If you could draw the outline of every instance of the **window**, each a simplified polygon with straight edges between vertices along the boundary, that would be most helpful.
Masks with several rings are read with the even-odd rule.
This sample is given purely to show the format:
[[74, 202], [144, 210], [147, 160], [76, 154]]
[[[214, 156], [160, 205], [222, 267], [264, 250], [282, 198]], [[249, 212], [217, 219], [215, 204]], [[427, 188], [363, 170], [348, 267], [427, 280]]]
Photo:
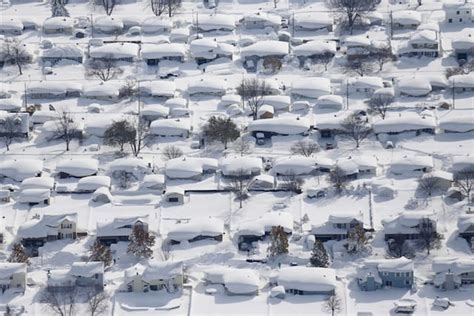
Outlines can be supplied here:
[[459, 22], [462, 22], [463, 21], [461, 17], [459, 20]]
[[452, 23], [454, 21], [451, 19], [452, 18], [448, 19], [448, 23]]
[[410, 281], [409, 280], [405, 280], [405, 285], [410, 285]]
[[168, 197], [168, 202], [172, 202], [173, 203], [178, 202], [179, 198], [178, 200], [178, 197], [170, 197], [169, 199]]
[[158, 290], [158, 286], [156, 285], [150, 285], [150, 290], [153, 291], [157, 291]]
[[396, 277], [400, 277], [400, 273], [398, 271], [396, 274]]
[[460, 11], [457, 11], [456, 14], [459, 15], [460, 13]]
[[406, 272], [405, 274], [407, 278], [408, 277], [410, 276], [410, 272]]
[[130, 285], [127, 285], [127, 290], [128, 292], [132, 292], [133, 288], [132, 290], [132, 285], [128, 284]]

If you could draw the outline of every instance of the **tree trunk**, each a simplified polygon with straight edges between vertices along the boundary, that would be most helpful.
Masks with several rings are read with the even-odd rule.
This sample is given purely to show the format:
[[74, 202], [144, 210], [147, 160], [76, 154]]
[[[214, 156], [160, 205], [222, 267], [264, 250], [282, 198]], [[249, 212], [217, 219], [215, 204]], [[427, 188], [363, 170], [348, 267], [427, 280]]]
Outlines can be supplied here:
[[21, 75], [23, 74], [22, 71], [22, 67], [20, 62], [18, 60], [17, 64], [20, 76]]

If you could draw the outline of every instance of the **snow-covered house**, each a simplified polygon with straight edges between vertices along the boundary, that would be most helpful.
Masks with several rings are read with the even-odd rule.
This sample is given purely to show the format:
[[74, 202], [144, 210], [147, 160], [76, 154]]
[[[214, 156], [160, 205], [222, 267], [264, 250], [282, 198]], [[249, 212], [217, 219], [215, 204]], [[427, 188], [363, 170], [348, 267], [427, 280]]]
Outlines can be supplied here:
[[28, 113], [9, 113], [0, 111], [0, 137], [7, 136], [13, 136], [19, 138], [28, 138], [30, 130], [30, 117]]
[[206, 77], [199, 80], [195, 80], [188, 83], [187, 90], [188, 95], [191, 96], [209, 95], [214, 96], [222, 96], [226, 94], [227, 88], [227, 83], [225, 79], [215, 77], [209, 78]]
[[295, 175], [313, 175], [317, 173], [318, 167], [315, 158], [311, 157], [299, 156], [291, 156], [287, 157], [281, 157], [276, 159], [273, 163], [272, 171], [274, 175], [278, 176]]
[[166, 60], [169, 61], [184, 62], [187, 54], [187, 47], [185, 44], [177, 43], [170, 43], [168, 44], [146, 44], [142, 45], [141, 52], [141, 58], [146, 62], [148, 66], [154, 66], [158, 65], [160, 61]]
[[165, 179], [165, 175], [161, 174], [148, 174], [143, 177], [143, 179], [140, 184], [140, 188], [150, 190], [155, 190], [158, 192], [163, 192], [166, 186]]
[[329, 240], [338, 240], [338, 241], [346, 239], [350, 231], [358, 227], [364, 228], [363, 218], [362, 213], [358, 214], [349, 213], [345, 215], [340, 214], [338, 215], [329, 215], [328, 220], [324, 224], [316, 225], [312, 225], [310, 233], [315, 236], [316, 239], [325, 242]]
[[436, 121], [434, 117], [426, 116], [421, 116], [417, 114], [413, 113], [405, 113], [398, 116], [390, 116], [382, 120], [378, 120], [373, 123], [373, 127], [375, 135], [383, 134], [394, 135], [401, 134], [407, 132], [416, 132], [416, 135], [420, 135], [422, 133], [435, 134], [436, 126]]
[[296, 266], [294, 267], [286, 267], [282, 268], [278, 271], [278, 275], [276, 279], [276, 285], [284, 287], [286, 293], [298, 295], [334, 295], [337, 286], [336, 277], [336, 273], [334, 269], [327, 268], [311, 267]]
[[329, 14], [324, 13], [320, 12], [307, 12], [303, 13], [298, 13], [294, 15], [292, 23], [294, 24], [295, 31], [315, 31], [325, 29], [330, 32], [333, 30], [333, 26], [334, 22], [333, 17]]
[[77, 226], [78, 218], [77, 213], [69, 213], [71, 214], [53, 215], [44, 214], [41, 218], [35, 217], [19, 226], [18, 233], [17, 233], [24, 247], [26, 248], [27, 252], [33, 256], [38, 256], [38, 248], [42, 247], [47, 242], [65, 239], [75, 239], [79, 236], [87, 235], [87, 232], [80, 230]]
[[20, 190], [33, 189], [44, 189], [53, 190], [55, 185], [55, 181], [53, 177], [35, 177], [27, 178], [22, 181], [20, 186]]
[[151, 16], [144, 19], [141, 24], [142, 31], [147, 34], [165, 33], [169, 33], [172, 29], [173, 27], [173, 23], [172, 21], [168, 19], [164, 19], [160, 17], [155, 16]]
[[443, 8], [445, 15], [445, 23], [454, 24], [468, 24], [474, 21], [473, 18], [473, 3], [466, 1], [455, 1], [449, 2], [444, 3]]
[[43, 204], [50, 205], [51, 191], [50, 189], [35, 188], [31, 188], [33, 189], [25, 189], [20, 191], [18, 195], [17, 200], [19, 203], [29, 204], [30, 205]]
[[221, 172], [223, 177], [234, 178], [241, 178], [239, 177], [251, 178], [255, 176], [260, 174], [263, 168], [263, 164], [261, 159], [256, 157], [234, 156], [224, 157], [219, 160], [219, 168]]
[[297, 79], [293, 80], [291, 84], [291, 93], [293, 98], [297, 97], [317, 99], [321, 96], [331, 94], [332, 92], [330, 79], [321, 77], [304, 77], [306, 78]]
[[[443, 191], [447, 191], [452, 186], [453, 182], [453, 174], [450, 172], [440, 170], [436, 170], [429, 173], [426, 173], [422, 175], [421, 180], [422, 181], [426, 179], [433, 179], [433, 181], [436, 181], [436, 188]], [[432, 180], [427, 180], [430, 181]]]
[[90, 47], [89, 52], [89, 56], [92, 60], [117, 61], [132, 62], [138, 58], [139, 46], [133, 43], [109, 43], [101, 46], [94, 47]]
[[319, 109], [327, 109], [340, 110], [343, 108], [344, 104], [344, 100], [342, 96], [336, 95], [323, 95], [319, 97], [318, 98], [316, 104]]
[[26, 288], [27, 263], [16, 263], [4, 262], [0, 264], [0, 290], [2, 294], [9, 290], [16, 292], [24, 292]]
[[202, 218], [198, 219], [192, 219], [186, 223], [178, 223], [169, 229], [167, 237], [171, 245], [178, 244], [182, 242], [190, 242], [190, 243], [202, 240], [209, 240], [221, 242], [223, 240], [224, 228], [224, 223], [222, 220], [215, 218]]
[[176, 90], [176, 85], [174, 81], [157, 80], [155, 81], [148, 81], [140, 82], [140, 96], [144, 97], [163, 98], [171, 98], [175, 96]]
[[166, 162], [165, 169], [165, 175], [170, 179], [200, 179], [203, 174], [208, 174], [215, 173], [218, 168], [218, 161], [212, 158], [190, 157], [178, 157], [180, 158], [171, 159]]
[[168, 202], [166, 203], [175, 204], [184, 204], [184, 200], [186, 195], [186, 191], [182, 188], [177, 186], [175, 186], [171, 188], [167, 188], [163, 194], [163, 196], [162, 200]]
[[74, 26], [74, 19], [70, 17], [67, 17], [59, 16], [57, 17], [52, 17], [48, 18], [43, 22], [43, 26], [42, 26], [44, 35], [45, 34], [56, 34], [60, 33], [67, 34], [72, 34], [72, 33]]
[[148, 123], [150, 123], [155, 120], [164, 119], [168, 118], [168, 117], [170, 113], [170, 109], [166, 107], [159, 104], [144, 104], [140, 111], [140, 116], [142, 119]]
[[433, 157], [429, 156], [413, 155], [408, 156], [408, 155], [396, 159], [391, 162], [390, 167], [390, 172], [396, 175], [411, 174], [415, 172], [431, 172], [434, 166]]
[[97, 222], [96, 239], [102, 244], [108, 246], [115, 244], [119, 242], [129, 242], [129, 237], [135, 227], [140, 226], [145, 232], [149, 232], [148, 219], [148, 215], [145, 216], [117, 217], [110, 221], [102, 222]]
[[262, 101], [261, 101], [263, 105], [269, 105], [273, 107], [275, 111], [282, 111], [286, 112], [289, 111], [292, 103], [291, 101], [291, 97], [286, 95], [265, 95], [267, 96], [263, 96]]
[[369, 57], [370, 52], [372, 47], [372, 42], [368, 37], [357, 35], [359, 36], [349, 36], [342, 40], [342, 48], [346, 55], [349, 60], [355, 59], [365, 58]]
[[363, 93], [371, 95], [377, 90], [384, 87], [383, 79], [379, 77], [363, 76], [364, 77], [360, 77], [350, 78], [347, 82], [349, 86], [348, 89], [350, 93]]
[[455, 75], [450, 77], [449, 79], [450, 87], [452, 87], [455, 93], [472, 92], [474, 91], [474, 73], [469, 73], [471, 74], [459, 75]]
[[241, 49], [241, 57], [243, 64], [244, 68], [249, 71], [256, 71], [260, 60], [264, 60], [269, 58], [273, 58], [281, 60], [288, 54], [289, 50], [289, 44], [285, 42], [272, 40], [265, 41], [260, 41], [253, 44], [245, 47]]
[[428, 57], [433, 57], [435, 58], [439, 56], [441, 52], [440, 49], [440, 42], [439, 35], [437, 32], [430, 30], [423, 30], [414, 32], [407, 41], [401, 42], [398, 48], [398, 55], [401, 57], [419, 57], [423, 56]]
[[196, 62], [199, 65], [212, 61], [219, 58], [228, 58], [232, 60], [234, 51], [234, 46], [226, 43], [220, 43], [215, 40], [208, 38], [203, 38], [201, 39], [197, 39], [192, 41], [189, 48], [191, 56]]
[[474, 215], [472, 214], [463, 214], [458, 217], [457, 227], [458, 229], [458, 233], [459, 237], [463, 238], [467, 241], [469, 246], [473, 249], [474, 249]]
[[452, 157], [452, 167], [451, 169], [453, 173], [456, 173], [463, 170], [467, 168], [473, 168], [474, 166], [474, 156], [469, 154], [464, 155]]
[[253, 248], [257, 242], [264, 239], [269, 236], [273, 227], [282, 226], [286, 234], [291, 235], [293, 231], [293, 217], [290, 213], [284, 212], [268, 212], [257, 219], [240, 223], [237, 228], [235, 234], [237, 237], [238, 248], [242, 251], [248, 251]]
[[303, 135], [307, 134], [311, 128], [310, 123], [307, 119], [303, 118], [280, 117], [278, 118], [267, 119], [261, 120], [257, 120], [250, 122], [247, 128], [250, 133], [255, 137], [260, 138], [270, 138], [273, 136]]
[[71, 178], [69, 177], [77, 178], [81, 178], [96, 175], [98, 171], [98, 162], [96, 159], [88, 158], [78, 158], [76, 159], [65, 159], [58, 162], [56, 166], [56, 172], [60, 178]]
[[150, 127], [150, 134], [153, 135], [165, 137], [181, 137], [188, 138], [192, 130], [191, 121], [187, 119], [160, 119], [151, 122]]
[[470, 33], [469, 36], [458, 38], [453, 39], [451, 43], [451, 46], [453, 50], [454, 55], [457, 59], [458, 60], [462, 60], [467, 61], [469, 58], [474, 57], [474, 37], [472, 37]]
[[413, 261], [405, 258], [405, 257], [394, 259], [383, 259], [366, 261], [365, 266], [362, 270], [357, 279], [360, 289], [364, 291], [374, 291], [385, 287], [404, 288], [411, 288], [414, 283], [414, 266]]
[[260, 280], [258, 272], [255, 269], [231, 268], [217, 267], [219, 268], [213, 268], [206, 270], [204, 278], [206, 284], [221, 284], [224, 288], [227, 295], [251, 295], [249, 296], [258, 295], [260, 284]]
[[156, 262], [149, 262], [147, 266], [143, 266], [138, 264], [126, 270], [125, 271], [125, 284], [127, 292], [157, 292], [165, 290], [168, 293], [173, 293], [181, 291], [184, 282], [183, 267], [183, 262], [177, 262], [166, 261], [162, 262]]
[[0, 98], [0, 111], [13, 112], [20, 112], [23, 105], [23, 100], [22, 100], [18, 98]]
[[39, 81], [30, 83], [27, 87], [27, 94], [29, 98], [34, 99], [57, 99], [72, 98], [79, 97], [82, 92], [82, 85], [78, 83], [74, 82], [66, 81]]
[[63, 60], [69, 60], [77, 62], [82, 64], [83, 60], [84, 54], [81, 48], [77, 45], [62, 45], [60, 46], [55, 46], [48, 49], [44, 49], [41, 53], [41, 58], [44, 63], [49, 63], [53, 65]]
[[416, 240], [420, 238], [420, 230], [426, 228], [421, 225], [427, 225], [431, 229], [436, 230], [437, 223], [434, 214], [426, 211], [421, 211], [411, 212], [405, 211], [396, 217], [391, 219], [383, 220], [382, 223], [384, 227], [383, 231], [385, 242], [391, 239]]
[[120, 34], [123, 32], [124, 28], [124, 24], [121, 18], [112, 16], [104, 15], [106, 16], [99, 16], [95, 18], [92, 24], [93, 30], [99, 33], [110, 34]]
[[220, 31], [221, 32], [232, 32], [235, 28], [236, 24], [235, 17], [230, 14], [224, 14], [204, 15], [200, 14], [199, 17], [198, 23], [196, 23], [195, 28], [201, 33]]
[[306, 61], [309, 60], [313, 62], [317, 62], [321, 58], [327, 59], [335, 56], [337, 50], [337, 46], [335, 41], [329, 41], [313, 40], [297, 46], [292, 48], [292, 54], [298, 58], [301, 67], [303, 67]]
[[43, 168], [43, 160], [27, 159], [21, 159], [15, 160], [6, 160], [0, 163], [0, 178], [9, 178], [15, 181], [20, 182], [27, 178], [36, 177], [42, 176]]
[[254, 14], [245, 15], [241, 21], [241, 24], [247, 29], [265, 29], [269, 28], [277, 31], [281, 26], [282, 19], [279, 15], [263, 12], [258, 12]]
[[432, 270], [435, 274], [433, 281], [435, 287], [445, 290], [452, 290], [460, 288], [464, 284], [474, 284], [474, 258], [468, 258], [442, 257], [444, 258], [435, 258], [432, 263]]
[[420, 25], [422, 21], [422, 17], [420, 12], [413, 10], [403, 10], [399, 11], [396, 11], [391, 14], [392, 24], [394, 28], [403, 29], [415, 29]]
[[97, 176], [90, 176], [82, 177], [77, 183], [77, 187], [76, 187], [74, 192], [83, 193], [92, 193], [96, 191], [98, 189], [103, 187], [109, 189], [110, 189], [111, 183], [111, 178], [108, 176], [99, 176], [95, 175]]
[[101, 100], [107, 100], [111, 101], [116, 100], [120, 97], [120, 90], [122, 86], [117, 82], [108, 81], [104, 82], [96, 82], [84, 84], [83, 89], [83, 97], [85, 98]]
[[93, 291], [102, 291], [104, 286], [104, 263], [101, 261], [91, 261], [89, 262], [74, 262], [69, 269], [49, 269], [47, 273], [47, 286], [46, 290], [49, 292], [64, 292], [71, 291], [73, 288], [78, 287]]
[[431, 84], [428, 78], [424, 77], [401, 77], [403, 78], [398, 78], [396, 86], [397, 92], [401, 95], [416, 97], [425, 96], [429, 94], [432, 90]]
[[0, 34], [7, 35], [21, 35], [24, 29], [24, 26], [21, 20], [17, 18], [13, 17], [9, 18], [5, 16], [0, 21]]

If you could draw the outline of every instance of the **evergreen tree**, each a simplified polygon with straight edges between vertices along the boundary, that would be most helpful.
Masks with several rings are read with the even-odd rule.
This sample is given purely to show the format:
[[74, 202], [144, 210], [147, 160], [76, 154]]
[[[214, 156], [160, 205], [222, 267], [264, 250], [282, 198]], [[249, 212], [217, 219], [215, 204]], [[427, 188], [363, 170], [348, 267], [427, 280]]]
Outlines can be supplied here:
[[269, 255], [270, 257], [274, 257], [279, 255], [288, 253], [288, 247], [289, 247], [287, 234], [282, 226], [273, 226], [271, 232], [270, 237], [271, 243], [269, 248], [268, 249]]
[[329, 258], [325, 248], [323, 244], [320, 240], [316, 240], [311, 254], [310, 261], [311, 265], [315, 267], [323, 267], [325, 268], [329, 266]]
[[28, 255], [27, 255], [23, 246], [21, 243], [17, 243], [13, 245], [12, 251], [8, 259], [8, 262], [17, 263], [25, 263], [29, 265], [30, 264]]
[[68, 17], [70, 16], [68, 11], [65, 7], [65, 5], [63, 1], [61, 0], [51, 0], [51, 11], [52, 17], [59, 17], [63, 16], [64, 17]]
[[111, 126], [105, 131], [104, 136], [104, 144], [111, 146], [119, 146], [121, 153], [124, 149], [124, 145], [134, 141], [136, 136], [136, 130], [132, 124], [126, 120], [122, 120], [113, 122]]
[[105, 267], [110, 266], [112, 262], [112, 253], [109, 247], [106, 246], [102, 244], [98, 241], [96, 240], [92, 246], [90, 247], [90, 251], [91, 253], [89, 257], [90, 262], [91, 261], [101, 261], [103, 262]]
[[233, 141], [240, 136], [240, 132], [236, 124], [232, 120], [231, 118], [224, 118], [212, 116], [204, 128], [204, 131], [210, 141], [217, 141], [222, 142], [226, 150], [229, 142]]
[[135, 225], [133, 229], [132, 233], [129, 238], [130, 242], [128, 246], [127, 253], [130, 253], [138, 257], [149, 258], [152, 256], [153, 252], [151, 248], [155, 243], [155, 237], [147, 231], [140, 225]]

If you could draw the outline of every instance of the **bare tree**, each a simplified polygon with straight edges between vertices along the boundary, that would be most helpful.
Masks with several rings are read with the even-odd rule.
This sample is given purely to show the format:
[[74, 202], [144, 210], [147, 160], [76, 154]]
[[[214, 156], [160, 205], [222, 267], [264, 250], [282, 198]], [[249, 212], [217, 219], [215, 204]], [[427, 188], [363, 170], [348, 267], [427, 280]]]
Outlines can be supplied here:
[[57, 291], [51, 291], [45, 290], [41, 299], [41, 300], [51, 312], [57, 315], [64, 316], [72, 316], [76, 314], [76, 306], [78, 295], [77, 291], [75, 287], [69, 290]]
[[144, 230], [146, 229], [141, 225], [135, 225], [129, 238], [130, 241], [127, 249], [127, 253], [130, 253], [140, 258], [145, 258], [147, 259], [152, 257], [153, 253], [152, 247], [155, 245], [155, 236], [148, 231]]
[[387, 112], [394, 100], [394, 97], [390, 95], [382, 94], [376, 94], [371, 97], [367, 102], [369, 109], [370, 112], [380, 116], [384, 120]]
[[274, 73], [278, 71], [282, 68], [283, 64], [281, 59], [277, 57], [271, 56], [265, 56], [263, 60], [263, 67], [264, 69], [269, 71], [272, 73]]
[[474, 188], [474, 168], [472, 167], [468, 167], [454, 174], [454, 182], [455, 184], [460, 190], [463, 194], [465, 196], [469, 199]]
[[152, 11], [156, 16], [160, 16], [166, 11], [166, 7], [164, 5], [164, 1], [162, 0], [150, 0], [150, 3]]
[[334, 57], [334, 54], [330, 52], [325, 52], [325, 53], [318, 55], [315, 59], [316, 62], [323, 65], [326, 72], [328, 70], [328, 66], [332, 61]]
[[123, 86], [119, 89], [119, 97], [124, 98], [128, 98], [126, 97], [132, 98], [136, 96], [139, 93], [136, 81], [134, 80], [127, 80]]
[[258, 117], [257, 116], [258, 110], [263, 103], [263, 99], [265, 95], [270, 95], [271, 93], [270, 89], [266, 84], [265, 80], [260, 80], [257, 78], [250, 79], [244, 79], [240, 85], [237, 89], [237, 93], [241, 96], [244, 101], [247, 101], [247, 104], [255, 121]]
[[395, 235], [395, 236], [387, 241], [387, 246], [386, 250], [388, 258], [399, 258], [403, 256], [407, 258], [411, 258], [415, 257], [415, 251], [411, 243], [405, 239], [402, 235]]
[[59, 17], [61, 16], [68, 17], [70, 16], [68, 11], [65, 7], [65, 1], [59, 0], [51, 0], [50, 5], [51, 3], [51, 9], [52, 17]]
[[117, 1], [115, 0], [100, 0], [100, 3], [104, 9], [106, 14], [109, 16], [111, 15], [117, 3]]
[[381, 1], [379, 0], [326, 0], [327, 6], [332, 9], [336, 11], [339, 15], [341, 15], [352, 35], [354, 25], [357, 20], [364, 17], [370, 12], [375, 10], [378, 5]]
[[28, 266], [30, 263], [29, 258], [27, 254], [26, 253], [25, 249], [21, 243], [15, 243], [12, 248], [10, 255], [7, 260], [8, 262], [17, 263], [26, 263]]
[[214, 116], [212, 116], [204, 127], [203, 129], [207, 138], [211, 141], [218, 141], [223, 143], [225, 150], [229, 142], [235, 140], [240, 136], [240, 132], [236, 124], [232, 120], [231, 118], [225, 118]]
[[302, 187], [304, 183], [304, 179], [303, 179], [299, 176], [298, 176], [292, 171], [288, 171], [285, 175], [281, 176], [282, 181], [281, 188], [289, 191], [293, 193], [299, 194], [302, 193]]
[[440, 247], [441, 235], [436, 231], [436, 227], [431, 220], [427, 218], [423, 218], [420, 222], [419, 227], [419, 240], [423, 248], [427, 250], [427, 254], [430, 255], [430, 250]]
[[335, 188], [338, 193], [342, 192], [348, 181], [346, 174], [343, 169], [339, 168], [341, 167], [337, 167], [329, 173], [329, 180]]
[[468, 61], [457, 67], [455, 67], [447, 68], [445, 72], [446, 77], [449, 78], [454, 75], [470, 74], [473, 70], [474, 72], [474, 60], [472, 59]]
[[172, 145], [168, 145], [162, 150], [162, 154], [166, 160], [174, 159], [183, 156], [183, 152], [179, 147]]
[[288, 241], [288, 236], [283, 227], [281, 226], [275, 226], [271, 228], [270, 239], [270, 245], [267, 250], [270, 258], [273, 258], [279, 255], [288, 253], [289, 244]]
[[21, 130], [21, 121], [19, 125], [18, 120], [20, 118], [16, 118], [9, 116], [3, 120], [3, 122], [0, 121], [0, 139], [1, 137], [5, 145], [8, 152], [10, 148], [10, 146], [14, 140], [18, 137], [18, 134]]
[[101, 292], [97, 292], [90, 294], [88, 294], [88, 312], [89, 310], [91, 316], [98, 316], [106, 313], [108, 309], [109, 299], [110, 301], [110, 296], [106, 293], [103, 291], [99, 291]]
[[243, 169], [239, 169], [235, 174], [232, 179], [230, 183], [230, 189], [235, 193], [236, 197], [239, 202], [239, 208], [242, 208], [243, 201], [249, 197], [248, 189], [251, 182], [251, 177], [249, 177], [249, 174]]
[[347, 249], [349, 253], [357, 253], [366, 249], [367, 249], [368, 237], [367, 239], [366, 233], [362, 225], [357, 225], [349, 231], [348, 236], [348, 240]]
[[326, 298], [324, 303], [323, 306], [323, 310], [328, 313], [329, 313], [333, 316], [337, 314], [342, 311], [342, 304], [341, 299], [336, 295], [338, 294], [332, 294]]
[[370, 54], [370, 59], [375, 61], [378, 65], [379, 67], [379, 71], [383, 71], [383, 66], [388, 62], [395, 61], [397, 56], [393, 54], [392, 49], [390, 45], [384, 45], [384, 46], [372, 49], [371, 53]]
[[418, 182], [418, 187], [420, 191], [424, 193], [428, 196], [431, 196], [434, 191], [440, 188], [440, 182], [439, 178], [435, 177], [434, 176], [430, 174], [425, 174]]
[[136, 136], [136, 129], [132, 126], [130, 122], [124, 119], [124, 120], [117, 121], [113, 122], [111, 126], [104, 131], [104, 144], [110, 146], [119, 146], [121, 152], [123, 152], [125, 143], [126, 145], [134, 141]]
[[237, 153], [241, 156], [247, 155], [251, 153], [251, 142], [249, 138], [247, 138], [240, 136], [242, 137], [240, 137], [232, 143], [232, 150]]
[[1, 54], [4, 61], [7, 63], [15, 64], [18, 68], [19, 74], [22, 75], [23, 66], [31, 62], [32, 56], [28, 51], [26, 45], [19, 41], [18, 39], [14, 38], [10, 39], [10, 38], [3, 42], [2, 50]]
[[290, 150], [292, 154], [303, 155], [301, 156], [309, 157], [318, 152], [319, 152], [320, 149], [317, 143], [311, 140], [299, 140], [291, 146]]
[[129, 143], [132, 150], [133, 155], [136, 157], [138, 156], [142, 149], [146, 147], [149, 139], [150, 139], [149, 129], [148, 127], [143, 120], [137, 118], [133, 121], [131, 123], [136, 133], [136, 137]]
[[81, 138], [81, 133], [78, 128], [78, 124], [74, 120], [70, 113], [65, 110], [61, 110], [63, 111], [58, 112], [58, 119], [56, 122], [56, 126], [51, 139], [61, 139], [65, 141], [66, 145], [66, 151], [69, 151], [71, 141], [76, 138]]
[[372, 131], [371, 127], [368, 124], [365, 120], [361, 119], [358, 115], [354, 113], [347, 117], [341, 124], [341, 126], [344, 132], [345, 136], [353, 140], [356, 144], [356, 148], [360, 148], [359, 147], [362, 141], [368, 138]]
[[356, 59], [350, 58], [352, 59], [348, 59], [344, 65], [344, 71], [347, 73], [354, 73], [360, 76], [364, 76], [365, 75], [373, 72], [374, 70], [374, 65], [373, 60], [369, 59], [359, 58], [354, 58]]
[[91, 77], [95, 77], [104, 82], [115, 78], [119, 75], [123, 73], [123, 70], [119, 67], [118, 67], [116, 63], [113, 59], [111, 55], [107, 55], [109, 56], [105, 56], [100, 60], [94, 60], [89, 63], [89, 66], [87, 71], [87, 75]]

